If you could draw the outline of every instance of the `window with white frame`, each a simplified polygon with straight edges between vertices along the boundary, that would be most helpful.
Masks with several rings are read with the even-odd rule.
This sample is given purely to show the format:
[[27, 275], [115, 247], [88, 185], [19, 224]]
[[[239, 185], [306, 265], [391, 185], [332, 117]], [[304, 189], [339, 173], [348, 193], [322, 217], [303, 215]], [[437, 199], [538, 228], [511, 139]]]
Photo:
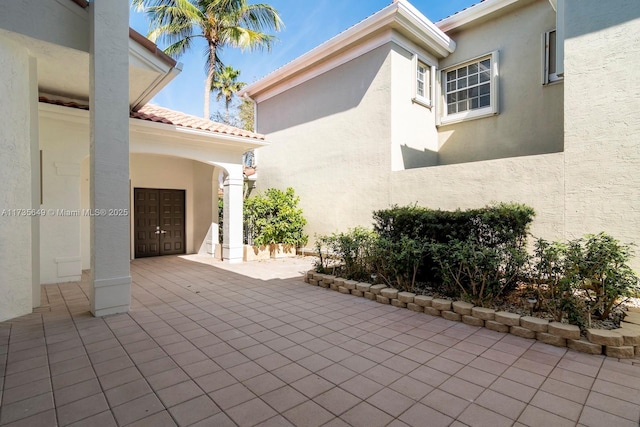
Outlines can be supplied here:
[[416, 60], [416, 85], [415, 96], [416, 100], [420, 102], [429, 106], [431, 105], [431, 67], [419, 60]]
[[557, 43], [556, 30], [552, 30], [543, 34], [543, 44], [544, 48], [543, 57], [543, 84], [546, 85], [563, 79], [558, 75], [557, 64]]
[[497, 114], [497, 107], [498, 101], [497, 97], [498, 55], [497, 51], [492, 53], [446, 69], [442, 71], [444, 102], [443, 114], [441, 122], [445, 123], [476, 118]]

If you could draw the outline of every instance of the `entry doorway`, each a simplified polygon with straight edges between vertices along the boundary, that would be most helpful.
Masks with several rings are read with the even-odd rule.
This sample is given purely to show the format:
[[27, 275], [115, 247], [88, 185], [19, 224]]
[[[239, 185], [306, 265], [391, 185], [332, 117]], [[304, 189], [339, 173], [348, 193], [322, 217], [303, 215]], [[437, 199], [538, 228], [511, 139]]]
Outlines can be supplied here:
[[138, 188], [134, 188], [134, 238], [135, 258], [151, 257], [156, 256], [182, 254], [186, 253], [185, 228], [185, 190]]

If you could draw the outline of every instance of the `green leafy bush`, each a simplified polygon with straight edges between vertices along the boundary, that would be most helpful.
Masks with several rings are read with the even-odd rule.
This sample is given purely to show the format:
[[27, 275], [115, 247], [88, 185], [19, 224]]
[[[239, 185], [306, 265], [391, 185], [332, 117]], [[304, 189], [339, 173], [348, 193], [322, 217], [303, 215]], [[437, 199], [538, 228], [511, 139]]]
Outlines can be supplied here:
[[606, 319], [621, 297], [630, 297], [638, 291], [638, 278], [628, 264], [632, 256], [631, 247], [622, 244], [612, 237], [604, 233], [596, 235], [590, 235], [583, 239], [578, 239], [567, 243], [566, 265], [566, 277], [579, 287], [588, 309], [589, 316], [594, 316], [599, 319]]
[[319, 257], [318, 263], [316, 266], [318, 271], [329, 272], [351, 280], [369, 280], [372, 269], [371, 265], [373, 248], [377, 239], [377, 235], [372, 231], [362, 227], [357, 227], [345, 233], [333, 233], [332, 235], [316, 236], [316, 251]]
[[298, 247], [306, 245], [309, 237], [303, 232], [306, 221], [303, 215], [302, 209], [298, 207], [299, 199], [292, 188], [287, 188], [284, 192], [275, 188], [271, 188], [262, 193], [249, 198], [244, 201], [244, 213], [245, 243], [259, 246], [280, 243], [294, 245]]
[[[496, 280], [506, 281], [504, 288], [512, 287], [515, 283], [515, 277], [522, 267], [528, 228], [535, 214], [533, 209], [525, 205], [513, 203], [502, 203], [478, 209], [449, 211], [434, 210], [417, 206], [395, 207], [374, 212], [374, 229], [381, 237], [389, 242], [388, 246], [402, 247], [407, 238], [416, 242], [412, 245], [421, 249], [415, 253], [422, 258], [415, 270], [415, 280], [432, 284], [438, 286], [444, 282], [445, 288], [439, 290], [455, 294], [460, 286], [454, 284], [456, 277], [460, 277], [463, 284], [467, 279], [457, 274], [452, 276], [453, 272], [462, 269], [470, 279], [480, 273], [487, 281], [491, 276]], [[454, 265], [457, 260], [462, 260], [463, 252], [479, 260], [484, 260], [482, 266], [492, 270], [471, 274], [471, 269], [477, 267]]]
[[372, 268], [374, 273], [384, 281], [387, 285], [392, 286], [400, 290], [412, 292], [415, 290], [418, 272], [425, 256], [430, 250], [430, 243], [422, 239], [416, 239], [406, 236], [401, 236], [400, 241], [392, 240], [386, 237], [379, 237], [373, 246], [373, 257]]
[[587, 325], [592, 317], [602, 320], [607, 319], [615, 307], [623, 302], [625, 297], [633, 296], [639, 291], [638, 278], [627, 264], [633, 255], [629, 246], [622, 244], [612, 237], [604, 233], [573, 240], [565, 244], [557, 242], [550, 243], [542, 239], [537, 239], [531, 272], [532, 281], [542, 308], [552, 314], [555, 320], [559, 321], [565, 319], [570, 323], [582, 326]]
[[566, 272], [567, 265], [566, 261], [567, 245], [560, 242], [550, 242], [543, 239], [538, 239], [535, 244], [529, 272], [530, 286], [529, 296], [537, 299], [537, 308], [541, 308], [550, 314], [554, 320], [559, 322], [566, 318], [572, 324], [583, 325], [585, 320], [581, 302], [577, 296], [572, 281], [567, 277]]
[[486, 306], [491, 304], [494, 299], [515, 288], [518, 279], [527, 261], [527, 254], [524, 246], [506, 244], [496, 245], [486, 245], [471, 237], [463, 240], [456, 239], [444, 244], [433, 244], [431, 248], [433, 257], [438, 263], [444, 286], [444, 293], [454, 296], [459, 295], [465, 300], [479, 306]]

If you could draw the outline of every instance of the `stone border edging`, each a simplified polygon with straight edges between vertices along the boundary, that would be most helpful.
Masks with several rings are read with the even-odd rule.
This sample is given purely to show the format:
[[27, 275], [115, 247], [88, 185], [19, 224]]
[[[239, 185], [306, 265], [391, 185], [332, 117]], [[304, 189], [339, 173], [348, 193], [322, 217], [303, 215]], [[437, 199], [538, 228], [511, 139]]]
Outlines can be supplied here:
[[556, 346], [569, 348], [580, 352], [599, 355], [604, 354], [608, 356], [623, 359], [633, 358], [640, 355], [640, 329], [624, 328], [613, 330], [587, 329], [587, 338], [582, 337], [579, 326], [555, 322], [531, 316], [521, 316], [517, 314], [481, 307], [462, 301], [455, 301], [400, 291], [382, 284], [374, 285], [310, 271], [304, 277], [304, 282], [317, 286], [360, 297], [401, 308], [406, 308], [415, 312], [423, 312], [430, 315], [442, 317], [446, 319], [505, 333], [510, 333], [520, 337], [533, 339]]

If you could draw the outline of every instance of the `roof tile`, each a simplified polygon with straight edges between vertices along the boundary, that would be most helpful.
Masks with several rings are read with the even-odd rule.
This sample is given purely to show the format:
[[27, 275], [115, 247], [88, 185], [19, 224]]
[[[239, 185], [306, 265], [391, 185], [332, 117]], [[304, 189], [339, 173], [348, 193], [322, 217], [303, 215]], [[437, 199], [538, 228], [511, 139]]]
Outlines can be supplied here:
[[[136, 119], [195, 129], [224, 135], [243, 137], [259, 140], [265, 140], [264, 135], [248, 131], [235, 127], [190, 115], [181, 112], [150, 104], [147, 104], [138, 110], [130, 113], [130, 117]], [[89, 110], [89, 106], [73, 102], [58, 100], [40, 96], [39, 101], [45, 103], [85, 110]]]

